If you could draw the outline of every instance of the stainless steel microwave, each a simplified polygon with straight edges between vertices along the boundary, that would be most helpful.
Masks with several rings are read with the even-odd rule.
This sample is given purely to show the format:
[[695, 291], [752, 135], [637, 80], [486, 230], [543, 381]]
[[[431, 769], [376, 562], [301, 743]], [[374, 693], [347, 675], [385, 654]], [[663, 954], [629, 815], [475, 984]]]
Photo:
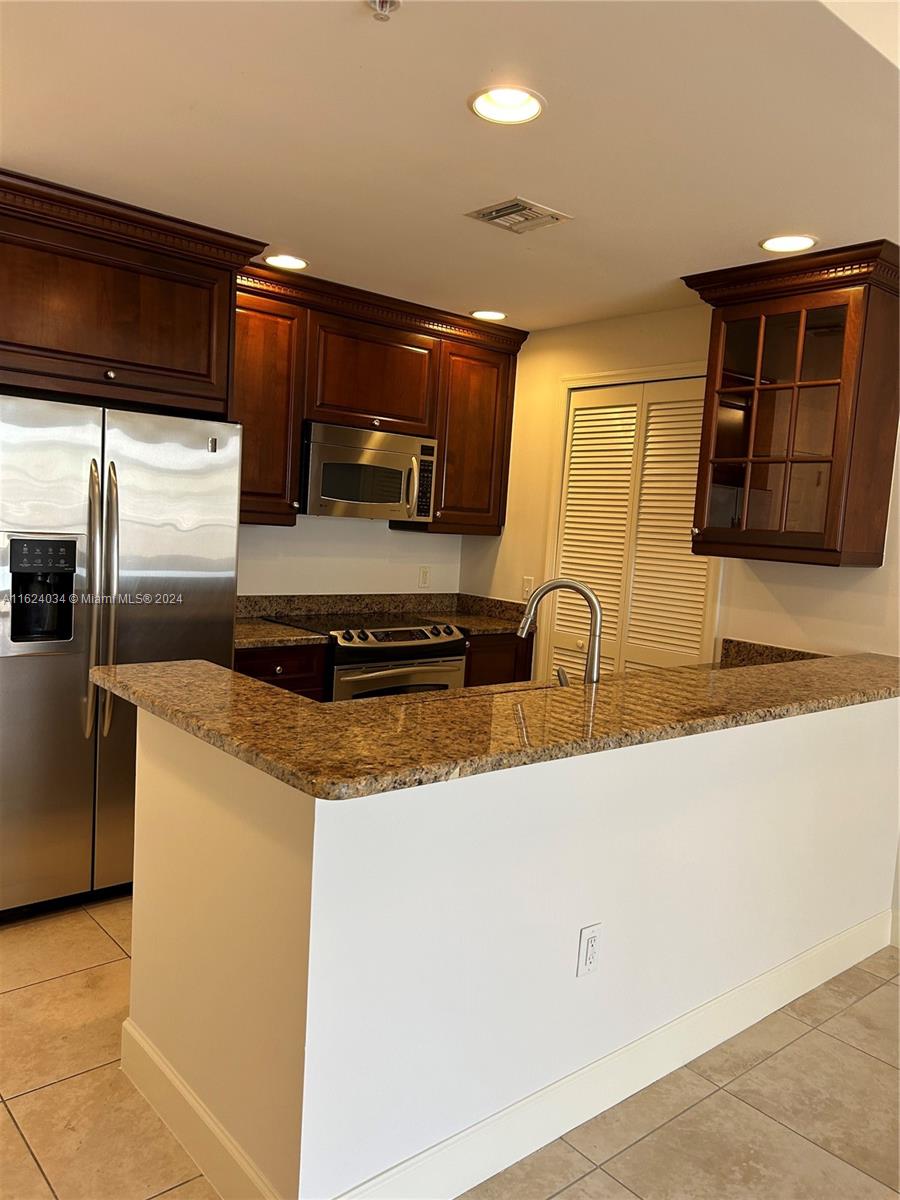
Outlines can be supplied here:
[[307, 426], [304, 443], [303, 511], [311, 515], [320, 515], [420, 522], [432, 520], [435, 464], [437, 442], [433, 439], [315, 423]]

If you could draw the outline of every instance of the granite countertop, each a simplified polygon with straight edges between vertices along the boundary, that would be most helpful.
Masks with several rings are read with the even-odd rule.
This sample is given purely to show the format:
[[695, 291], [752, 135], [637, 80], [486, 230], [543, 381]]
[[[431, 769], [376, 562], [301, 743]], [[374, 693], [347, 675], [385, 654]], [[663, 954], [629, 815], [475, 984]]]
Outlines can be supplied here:
[[[306, 644], [325, 644], [330, 640], [326, 635], [278, 623], [275, 618], [238, 617], [235, 622], [234, 644], [236, 649], [273, 647]], [[519, 622], [514, 619], [481, 614], [435, 611], [422, 615], [422, 623], [456, 624], [465, 635], [499, 634], [516, 633]], [[361, 614], [359, 623], [364, 623], [365, 617]]]
[[293, 646], [298, 645], [328, 644], [329, 636], [311, 631], [256, 618], [238, 618], [235, 622], [234, 643], [235, 649]]
[[869, 654], [715, 671], [693, 668], [644, 672], [605, 678], [597, 686], [503, 685], [446, 692], [426, 703], [403, 696], [320, 704], [206, 662], [190, 661], [94, 668], [90, 676], [100, 686], [284, 782], [323, 799], [341, 800], [470, 775], [900, 696], [899, 659]]

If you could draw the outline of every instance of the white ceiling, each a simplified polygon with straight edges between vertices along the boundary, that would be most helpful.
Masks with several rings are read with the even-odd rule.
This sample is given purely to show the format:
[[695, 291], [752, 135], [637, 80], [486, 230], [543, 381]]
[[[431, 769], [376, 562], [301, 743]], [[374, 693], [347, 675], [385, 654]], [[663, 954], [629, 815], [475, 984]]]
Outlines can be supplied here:
[[[691, 303], [680, 274], [759, 259], [758, 239], [779, 231], [812, 231], [827, 247], [882, 236], [897, 238], [897, 70], [817, 0], [683, 2], [568, 0], [407, 0], [388, 24], [375, 22], [362, 0], [261, 3], [70, 3], [5, 3], [0, 10], [0, 156], [4, 166], [260, 238], [308, 258], [315, 275], [453, 310], [500, 307], [520, 327], [537, 328]], [[534, 87], [549, 100], [545, 116], [530, 125], [507, 129], [482, 123], [467, 110], [466, 98], [482, 86], [511, 81]], [[517, 193], [574, 215], [571, 223], [520, 236], [476, 224], [462, 214]]]

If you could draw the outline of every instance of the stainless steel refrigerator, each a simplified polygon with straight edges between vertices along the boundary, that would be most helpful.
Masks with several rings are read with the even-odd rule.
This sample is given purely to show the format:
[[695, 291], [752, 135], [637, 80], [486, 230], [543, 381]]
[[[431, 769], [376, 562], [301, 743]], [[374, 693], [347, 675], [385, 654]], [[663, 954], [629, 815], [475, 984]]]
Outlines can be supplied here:
[[132, 868], [135, 735], [135, 709], [89, 683], [91, 665], [181, 659], [201, 659], [232, 665], [241, 427], [226, 423], [106, 409], [25, 397], [0, 396], [0, 910], [129, 882]]

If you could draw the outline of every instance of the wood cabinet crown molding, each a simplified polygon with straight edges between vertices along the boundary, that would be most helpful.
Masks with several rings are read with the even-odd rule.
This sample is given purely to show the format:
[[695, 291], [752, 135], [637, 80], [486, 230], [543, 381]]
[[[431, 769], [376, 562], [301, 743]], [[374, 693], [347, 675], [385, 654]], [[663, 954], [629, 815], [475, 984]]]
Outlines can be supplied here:
[[255, 266], [239, 273], [237, 281], [239, 288], [286, 298], [315, 309], [435, 335], [475, 343], [493, 349], [516, 354], [528, 336], [528, 331], [506, 326], [491, 326], [459, 315], [310, 276], [288, 279], [280, 272]]
[[683, 276], [682, 281], [714, 307], [776, 296], [866, 284], [881, 288], [896, 296], [900, 279], [898, 267], [898, 246], [885, 238], [855, 245]]
[[195, 260], [212, 261], [236, 270], [266, 248], [267, 243], [165, 215], [133, 205], [6, 170], [0, 169], [0, 214], [22, 217], [57, 227], [66, 227], [82, 233], [91, 232], [128, 245], [164, 251], [171, 255]]

